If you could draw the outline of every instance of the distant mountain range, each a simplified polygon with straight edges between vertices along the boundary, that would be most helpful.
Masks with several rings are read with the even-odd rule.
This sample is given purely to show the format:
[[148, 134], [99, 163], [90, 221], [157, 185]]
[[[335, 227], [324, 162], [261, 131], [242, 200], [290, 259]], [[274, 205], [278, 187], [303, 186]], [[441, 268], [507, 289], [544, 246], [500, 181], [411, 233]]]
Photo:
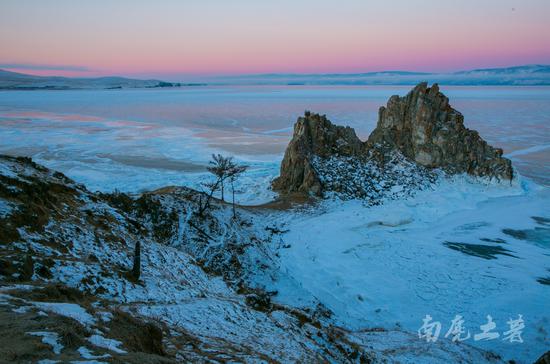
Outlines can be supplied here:
[[412, 85], [424, 81], [432, 83], [436, 82], [443, 85], [463, 85], [467, 86], [484, 85], [514, 85], [531, 86], [550, 85], [550, 65], [525, 65], [503, 68], [496, 68], [478, 69], [448, 73], [411, 72], [405, 71], [389, 71], [341, 74], [337, 73], [317, 74], [281, 74], [275, 73], [250, 75], [205, 77], [198, 83], [167, 82], [153, 79], [149, 80], [142, 80], [119, 77], [84, 78], [52, 77], [37, 76], [0, 70], [0, 89], [21, 90], [31, 90], [50, 89], [55, 90], [78, 89], [113, 89], [146, 88], [216, 85]]
[[79, 89], [111, 89], [134, 88], [178, 87], [182, 84], [150, 79], [152, 80], [142, 80], [119, 77], [81, 78], [74, 78], [54, 76], [38, 76], [20, 73], [12, 72], [0, 69], [0, 89], [7, 90], [38, 90], [47, 89], [56, 90]]
[[523, 66], [518, 66], [503, 68], [496, 68], [478, 69], [467, 71], [463, 71], [457, 72], [454, 74], [459, 75], [467, 74], [470, 75], [536, 75], [550, 75], [550, 65], [525, 65]]
[[436, 82], [445, 85], [550, 85], [550, 65], [525, 65], [503, 68], [476, 69], [451, 73], [429, 73], [423, 72], [389, 71], [363, 73], [343, 74], [265, 74], [221, 77], [210, 81], [216, 83], [239, 84], [258, 84], [315, 85], [412, 85], [423, 81]]

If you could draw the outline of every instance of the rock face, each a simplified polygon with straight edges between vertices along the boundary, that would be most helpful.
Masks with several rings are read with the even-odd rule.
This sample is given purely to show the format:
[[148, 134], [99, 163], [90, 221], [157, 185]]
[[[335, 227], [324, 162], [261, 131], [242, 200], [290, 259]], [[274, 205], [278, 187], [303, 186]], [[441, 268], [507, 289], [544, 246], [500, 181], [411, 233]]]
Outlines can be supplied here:
[[539, 358], [534, 364], [550, 364], [550, 351], [548, 351]]
[[273, 189], [286, 193], [293, 192], [305, 192], [320, 195], [322, 190], [322, 186], [318, 176], [312, 165], [314, 157], [328, 158], [333, 155], [350, 156], [360, 156], [364, 145], [356, 135], [354, 130], [350, 127], [336, 126], [329, 121], [324, 115], [313, 114], [307, 111], [303, 117], [299, 117], [294, 126], [294, 134], [286, 150], [282, 163], [280, 176], [273, 181]]
[[477, 176], [492, 177], [510, 180], [514, 176], [510, 160], [502, 158], [503, 150], [491, 147], [479, 136], [478, 132], [465, 128], [463, 115], [449, 105], [449, 99], [440, 92], [436, 83], [430, 89], [425, 82], [416, 86], [406, 97], [392, 96], [389, 100], [386, 107], [381, 107], [379, 111], [379, 118], [377, 126], [368, 139], [368, 147], [382, 146], [386, 148], [397, 149], [406, 157], [428, 168], [440, 168], [451, 173], [466, 173]]
[[[473, 175], [508, 180], [512, 179], [513, 172], [510, 160], [502, 157], [503, 150], [489, 146], [477, 132], [464, 127], [462, 114], [451, 107], [448, 98], [441, 93], [436, 83], [430, 89], [426, 83], [420, 83], [405, 97], [391, 96], [386, 107], [380, 107], [377, 126], [365, 143], [359, 140], [352, 128], [333, 125], [325, 116], [306, 112], [303, 117], [299, 117], [294, 127], [294, 135], [287, 148], [281, 166], [280, 176], [273, 181], [273, 189], [283, 193], [295, 192], [322, 195], [324, 190], [332, 190], [335, 184], [326, 182], [335, 180], [329, 175], [337, 171], [321, 170], [319, 166], [338, 165], [340, 170], [347, 170], [355, 180], [350, 182], [354, 185], [362, 185], [356, 189], [359, 195], [374, 195], [364, 190], [365, 183], [356, 180], [358, 175], [367, 178], [374, 175], [383, 186], [384, 177], [396, 177], [395, 173], [390, 176], [385, 175], [388, 170], [397, 170], [395, 163], [400, 160], [406, 161], [405, 174], [410, 182], [412, 173], [432, 177], [426, 170], [440, 169], [448, 173], [467, 173]], [[362, 166], [368, 169], [368, 173], [354, 173]], [[338, 187], [347, 176], [338, 175]], [[379, 192], [375, 184], [369, 183], [375, 190]], [[417, 178], [413, 185], [421, 185]], [[393, 165], [387, 169], [389, 161]], [[346, 190], [355, 190], [344, 186]]]

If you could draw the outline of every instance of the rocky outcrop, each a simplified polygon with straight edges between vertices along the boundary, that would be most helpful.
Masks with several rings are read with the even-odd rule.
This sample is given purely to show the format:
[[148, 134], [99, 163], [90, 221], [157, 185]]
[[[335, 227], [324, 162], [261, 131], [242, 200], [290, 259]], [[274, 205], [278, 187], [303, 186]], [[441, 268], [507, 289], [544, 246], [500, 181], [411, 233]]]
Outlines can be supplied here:
[[438, 85], [434, 84], [431, 88], [425, 83], [420, 83], [406, 97], [392, 96], [389, 100], [386, 107], [381, 107], [379, 111], [379, 118], [377, 126], [368, 139], [368, 148], [380, 146], [386, 149], [398, 150], [406, 157], [427, 168], [440, 168], [451, 173], [467, 173], [475, 176], [492, 177], [509, 180], [514, 176], [510, 160], [502, 157], [502, 149], [490, 147], [480, 136], [477, 131], [467, 129], [464, 125], [464, 118], [462, 114], [450, 106], [448, 98], [439, 91]]
[[550, 351], [548, 351], [540, 357], [534, 364], [550, 364]]
[[337, 126], [333, 124], [323, 115], [311, 113], [306, 111], [304, 117], [299, 117], [294, 126], [294, 134], [286, 150], [282, 163], [280, 176], [273, 181], [273, 189], [283, 192], [310, 192], [317, 195], [321, 193], [322, 187], [318, 175], [312, 165], [313, 157], [327, 158], [333, 155], [348, 156], [360, 156], [363, 149], [363, 143], [356, 135], [354, 129], [349, 127]]
[[[514, 176], [510, 160], [502, 157], [503, 151], [487, 144], [477, 132], [466, 128], [462, 114], [451, 107], [448, 98], [440, 92], [437, 83], [430, 88], [422, 82], [404, 97], [392, 96], [385, 107], [380, 108], [377, 126], [365, 143], [359, 140], [352, 128], [333, 125], [325, 116], [306, 112], [303, 117], [299, 117], [294, 127], [294, 135], [287, 148], [281, 166], [280, 176], [273, 181], [273, 189], [283, 193], [295, 192], [322, 195], [323, 191], [345, 190], [358, 196], [379, 196], [379, 190], [389, 186], [395, 187], [399, 181], [384, 183], [384, 179], [393, 180], [401, 177], [410, 182], [404, 187], [424, 185], [416, 176], [432, 180], [434, 176], [426, 171], [440, 169], [450, 174], [465, 173], [477, 176], [509, 180]], [[403, 165], [404, 176], [399, 176], [397, 163]], [[351, 187], [344, 185], [349, 176]]]

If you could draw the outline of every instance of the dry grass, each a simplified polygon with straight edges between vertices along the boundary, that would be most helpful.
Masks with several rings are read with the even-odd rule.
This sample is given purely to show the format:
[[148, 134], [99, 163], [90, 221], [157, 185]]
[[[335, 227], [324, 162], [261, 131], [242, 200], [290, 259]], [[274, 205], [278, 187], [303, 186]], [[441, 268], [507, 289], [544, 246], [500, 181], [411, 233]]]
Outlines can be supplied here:
[[[127, 354], [119, 354], [93, 345], [86, 339], [92, 334], [90, 330], [75, 320], [49, 312], [47, 316], [39, 314], [37, 309], [31, 308], [24, 312], [15, 313], [13, 309], [26, 305], [24, 301], [18, 300], [11, 300], [9, 305], [0, 305], [0, 362], [29, 363], [44, 359], [60, 360], [62, 362], [68, 362], [74, 360], [82, 360], [78, 348], [84, 346], [93, 351], [95, 355], [109, 354], [108, 362], [115, 363], [175, 363], [173, 355], [168, 355], [164, 347], [164, 341], [166, 328], [116, 309], [112, 310], [113, 318], [107, 323], [98, 320], [97, 327], [108, 337], [121, 341]], [[91, 303], [93, 297], [83, 294], [77, 290], [60, 285], [53, 285], [32, 290], [15, 290], [9, 291], [10, 295], [28, 301], [68, 302], [81, 304], [90, 313], [94, 313]], [[44, 331], [57, 333], [60, 342], [64, 347], [59, 355], [53, 353], [51, 346], [42, 343], [41, 338], [27, 334], [27, 332]]]

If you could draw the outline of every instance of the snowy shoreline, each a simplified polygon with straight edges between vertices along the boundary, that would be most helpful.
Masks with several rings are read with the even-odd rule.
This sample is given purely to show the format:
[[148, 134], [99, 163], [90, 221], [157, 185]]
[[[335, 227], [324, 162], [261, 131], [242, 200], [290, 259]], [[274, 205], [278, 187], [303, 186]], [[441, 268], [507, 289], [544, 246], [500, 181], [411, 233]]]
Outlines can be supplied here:
[[[415, 333], [426, 314], [441, 322], [445, 330], [455, 315], [462, 315], [471, 334], [477, 333], [487, 314], [492, 316], [500, 333], [505, 332], [506, 321], [520, 314], [525, 318], [524, 343], [510, 343], [500, 340], [482, 342], [471, 339], [466, 344], [499, 354], [505, 359], [513, 359], [520, 363], [530, 363], [542, 354], [550, 327], [546, 308], [548, 287], [536, 280], [547, 275], [548, 231], [550, 191], [519, 175], [510, 183], [483, 182], [475, 178], [460, 175], [441, 179], [431, 188], [416, 192], [414, 196], [392, 200], [376, 206], [368, 206], [361, 200], [343, 201], [337, 198], [329, 198], [303, 209], [271, 211], [265, 209], [250, 215], [250, 229], [260, 236], [266, 236], [265, 225], [279, 231], [270, 243], [244, 252], [252, 258], [268, 264], [268, 269], [248, 268], [249, 284], [277, 293], [271, 300], [281, 305], [309, 310], [320, 303], [332, 312], [331, 322], [349, 330], [362, 343], [366, 342], [382, 350], [400, 345], [424, 353], [426, 362], [439, 360], [424, 351], [434, 347], [448, 354], [453, 350], [463, 350], [441, 337], [436, 347], [417, 338]], [[162, 273], [153, 270], [148, 273], [146, 290], [121, 286], [114, 280], [106, 297], [119, 297], [126, 302], [141, 301], [144, 293], [150, 300], [158, 295], [156, 276]], [[135, 308], [142, 315], [150, 317], [162, 316], [175, 326], [181, 319], [182, 311], [160, 302], [153, 305], [141, 304]], [[471, 250], [458, 251], [447, 246], [445, 242], [501, 247], [508, 252], [488, 259], [471, 254]], [[79, 279], [89, 274], [76, 265], [59, 266], [55, 279], [79, 286]], [[182, 241], [184, 235], [177, 233], [171, 239], [175, 245], [188, 252], [199, 248]], [[93, 251], [96, 256], [103, 255], [89, 242], [81, 241], [76, 247], [82, 251]], [[201, 316], [210, 309], [202, 303], [196, 307], [189, 303], [186, 307]], [[163, 202], [168, 208], [180, 206], [176, 194]], [[229, 243], [224, 232], [211, 254]], [[378, 326], [388, 330], [377, 335], [367, 333]], [[14, 176], [12, 168], [1, 168], [2, 175]], [[217, 219], [229, 221], [227, 212], [219, 211]], [[150, 245], [150, 254], [160, 255], [167, 254]], [[167, 291], [167, 303], [178, 299]], [[410, 353], [398, 358], [414, 360]], [[10, 214], [14, 210], [5, 203], [6, 213]], [[529, 237], [532, 230], [544, 234]], [[221, 280], [216, 280], [215, 286], [218, 291]], [[178, 225], [186, 221], [180, 217]], [[543, 218], [539, 222], [533, 216]]]

